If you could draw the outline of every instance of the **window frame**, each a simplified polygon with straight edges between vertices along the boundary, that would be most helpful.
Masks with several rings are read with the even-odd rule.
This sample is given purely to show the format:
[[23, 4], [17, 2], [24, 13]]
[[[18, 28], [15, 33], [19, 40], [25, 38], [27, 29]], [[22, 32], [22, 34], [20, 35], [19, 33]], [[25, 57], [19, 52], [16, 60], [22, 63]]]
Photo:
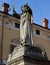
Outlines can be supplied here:
[[40, 30], [36, 29], [36, 34], [39, 35], [40, 35]]
[[15, 28], [20, 28], [20, 24], [19, 24], [15, 22]]

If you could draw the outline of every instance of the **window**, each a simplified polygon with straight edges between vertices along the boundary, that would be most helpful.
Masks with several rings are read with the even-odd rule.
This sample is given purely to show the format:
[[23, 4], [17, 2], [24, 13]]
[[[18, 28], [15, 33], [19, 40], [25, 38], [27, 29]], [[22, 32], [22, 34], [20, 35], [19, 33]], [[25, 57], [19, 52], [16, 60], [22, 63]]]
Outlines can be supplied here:
[[15, 26], [16, 28], [20, 28], [20, 24], [16, 23], [15, 22]]
[[50, 36], [48, 36], [46, 37], [50, 39]]
[[40, 35], [40, 31], [38, 30], [36, 30], [36, 34], [39, 35]]

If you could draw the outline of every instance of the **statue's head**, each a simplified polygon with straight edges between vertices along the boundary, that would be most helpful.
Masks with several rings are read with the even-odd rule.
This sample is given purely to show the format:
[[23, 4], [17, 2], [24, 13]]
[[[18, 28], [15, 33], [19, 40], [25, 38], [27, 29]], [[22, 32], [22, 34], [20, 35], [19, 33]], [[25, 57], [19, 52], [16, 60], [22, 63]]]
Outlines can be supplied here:
[[26, 4], [21, 7], [22, 12], [29, 12], [32, 16], [32, 11], [30, 7], [29, 8], [28, 4]]

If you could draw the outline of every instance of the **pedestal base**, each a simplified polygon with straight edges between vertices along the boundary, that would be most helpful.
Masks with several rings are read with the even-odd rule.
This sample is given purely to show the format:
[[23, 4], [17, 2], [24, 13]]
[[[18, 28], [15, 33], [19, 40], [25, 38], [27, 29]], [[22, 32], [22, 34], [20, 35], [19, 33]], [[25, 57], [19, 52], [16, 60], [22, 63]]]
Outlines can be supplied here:
[[[34, 46], [30, 46], [30, 45], [19, 45], [19, 46], [17, 46], [11, 54], [9, 54], [9, 57], [7, 61], [7, 65], [39, 65], [40, 64], [41, 65], [40, 63], [40, 61], [47, 61], [46, 58], [41, 54], [41, 49], [37, 47]], [[43, 64], [42, 64], [43, 65]], [[46, 65], [46, 64], [45, 65]]]

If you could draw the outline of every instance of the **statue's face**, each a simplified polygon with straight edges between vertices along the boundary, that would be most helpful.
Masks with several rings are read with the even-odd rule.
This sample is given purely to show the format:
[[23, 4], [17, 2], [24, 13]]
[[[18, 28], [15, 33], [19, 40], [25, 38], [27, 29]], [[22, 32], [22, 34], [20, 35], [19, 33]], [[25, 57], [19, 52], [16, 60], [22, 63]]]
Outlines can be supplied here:
[[25, 5], [23, 6], [22, 6], [21, 10], [22, 8], [22, 12], [24, 12], [28, 11], [29, 7]]
[[32, 16], [32, 11], [28, 5], [27, 4], [21, 7], [22, 12], [29, 12]]

